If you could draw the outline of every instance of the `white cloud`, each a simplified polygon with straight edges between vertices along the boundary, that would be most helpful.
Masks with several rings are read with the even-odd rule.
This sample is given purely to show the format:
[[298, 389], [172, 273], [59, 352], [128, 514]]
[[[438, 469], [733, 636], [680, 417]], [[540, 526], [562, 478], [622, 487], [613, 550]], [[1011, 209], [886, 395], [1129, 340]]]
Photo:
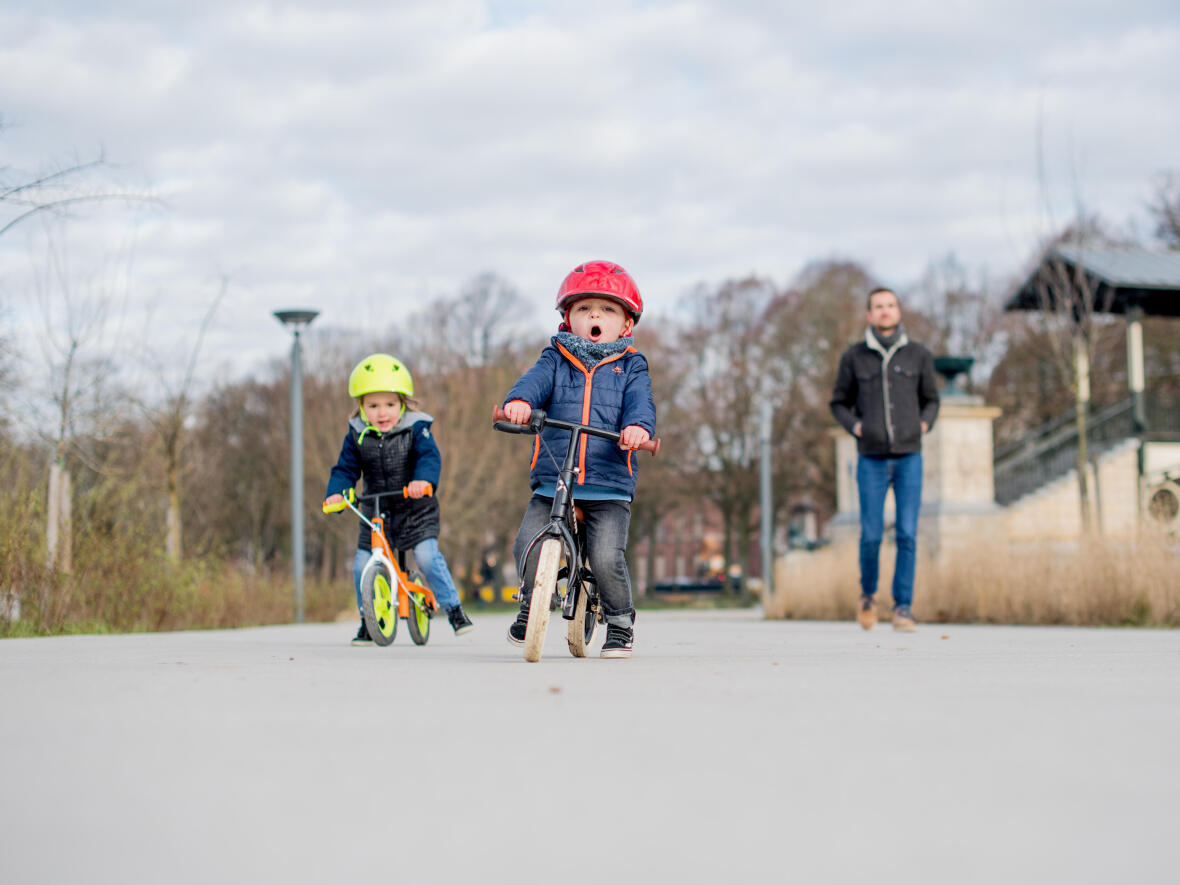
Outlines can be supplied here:
[[[198, 320], [213, 281], [228, 273], [240, 296], [227, 303], [210, 347], [222, 346], [238, 362], [283, 347], [268, 312], [279, 307], [316, 305], [339, 327], [380, 301], [395, 315], [488, 269], [508, 277], [536, 306], [543, 323], [555, 285], [574, 262], [612, 256], [632, 268], [657, 316], [693, 284], [756, 272], [786, 281], [809, 260], [842, 253], [897, 285], [916, 278], [930, 258], [951, 252], [1001, 278], [1032, 250], [1046, 199], [1062, 213], [1078, 194], [1117, 223], [1139, 214], [1151, 176], [1174, 161], [1180, 128], [1174, 109], [1180, 24], [1171, 4], [1144, 0], [1122, 3], [853, 2], [813, 8], [748, 0], [681, 2], [436, 2], [234, 3], [217, 1], [183, 8], [149, 2], [10, 4], [0, 16], [0, 112], [11, 126], [0, 135], [6, 166], [30, 172], [105, 149], [126, 181], [148, 185], [166, 202], [161, 211], [101, 215], [107, 240], [82, 223], [70, 235], [92, 237], [90, 255], [134, 230], [136, 286], [144, 298], [163, 292], [188, 309], [175, 311], [179, 337]], [[27, 277], [26, 235], [0, 240], [0, 272], [10, 289]], [[1049, 181], [1037, 182], [1037, 126], [1042, 129]]]

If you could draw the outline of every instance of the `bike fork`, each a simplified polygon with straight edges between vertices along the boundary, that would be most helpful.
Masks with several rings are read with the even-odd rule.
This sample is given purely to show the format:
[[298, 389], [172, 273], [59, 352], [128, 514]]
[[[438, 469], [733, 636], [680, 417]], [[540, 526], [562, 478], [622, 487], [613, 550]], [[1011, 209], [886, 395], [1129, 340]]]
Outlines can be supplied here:
[[567, 583], [567, 588], [562, 607], [562, 617], [566, 620], [574, 620], [579, 594], [585, 593], [589, 596], [587, 605], [588, 609], [596, 603], [597, 599], [596, 585], [594, 577], [587, 572], [583, 572], [576, 581]]

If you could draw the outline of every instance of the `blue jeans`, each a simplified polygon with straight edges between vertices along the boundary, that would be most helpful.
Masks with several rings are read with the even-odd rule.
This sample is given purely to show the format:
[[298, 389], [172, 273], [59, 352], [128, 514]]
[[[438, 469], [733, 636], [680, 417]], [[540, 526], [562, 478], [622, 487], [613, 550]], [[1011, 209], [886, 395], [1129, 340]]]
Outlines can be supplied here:
[[[431, 538], [422, 541], [413, 548], [414, 564], [423, 574], [427, 586], [433, 593], [443, 611], [449, 612], [460, 606], [460, 600], [447, 563], [438, 546], [437, 539]], [[362, 572], [371, 557], [371, 551], [358, 548], [354, 559], [353, 572], [357, 609], [359, 613], [362, 606], [360, 584]]]
[[[630, 502], [618, 500], [584, 500], [577, 503], [583, 512], [586, 537], [586, 555], [595, 578], [607, 623], [630, 628], [634, 622], [630, 578], [625, 556], [630, 518]], [[521, 610], [526, 609], [533, 586], [540, 544], [534, 546], [528, 562], [523, 561], [529, 542], [548, 524], [554, 499], [535, 494], [530, 500], [514, 542], [514, 555], [521, 581]]]
[[897, 553], [892, 585], [894, 607], [909, 607], [912, 601], [916, 556], [916, 541], [923, 475], [923, 467], [921, 453], [894, 457], [870, 457], [862, 455], [858, 457], [857, 476], [861, 529], [859, 556], [862, 594], [871, 597], [877, 590], [879, 571], [879, 550], [884, 531], [884, 506], [887, 490], [892, 484], [895, 501], [895, 534]]

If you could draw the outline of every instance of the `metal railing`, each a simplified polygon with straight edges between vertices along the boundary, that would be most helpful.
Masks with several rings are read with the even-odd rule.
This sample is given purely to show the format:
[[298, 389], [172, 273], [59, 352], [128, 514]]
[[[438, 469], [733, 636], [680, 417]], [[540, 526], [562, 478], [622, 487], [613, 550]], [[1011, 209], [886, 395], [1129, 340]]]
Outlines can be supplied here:
[[[997, 449], [994, 458], [994, 488], [997, 504], [1006, 505], [1075, 469], [1078, 445], [1074, 408], [1035, 429], [1020, 439]], [[1099, 456], [1124, 440], [1136, 436], [1133, 397], [1097, 410], [1089, 414], [1087, 424], [1088, 458], [1093, 465]], [[1144, 396], [1143, 403], [1146, 425], [1145, 440], [1180, 442], [1180, 395], [1149, 390]]]
[[[1066, 413], [1034, 430], [1021, 439], [997, 450], [994, 460], [994, 477], [995, 499], [1000, 505], [1006, 505], [1067, 474], [1076, 467], [1078, 444], [1075, 409], [1069, 409]], [[1122, 441], [1135, 435], [1133, 400], [1128, 399], [1091, 413], [1087, 421], [1087, 452], [1090, 462]]]

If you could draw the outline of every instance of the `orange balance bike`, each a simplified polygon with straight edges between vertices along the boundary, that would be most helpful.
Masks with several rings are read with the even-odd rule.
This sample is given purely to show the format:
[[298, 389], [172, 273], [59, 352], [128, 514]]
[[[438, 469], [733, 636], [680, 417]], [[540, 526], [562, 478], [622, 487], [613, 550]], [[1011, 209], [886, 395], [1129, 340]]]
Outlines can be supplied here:
[[[424, 584], [421, 575], [413, 570], [406, 571], [405, 551], [393, 551], [384, 533], [384, 520], [381, 514], [380, 498], [397, 494], [408, 498], [408, 487], [399, 492], [384, 492], [357, 496], [354, 489], [349, 489], [340, 503], [322, 506], [325, 513], [338, 512], [350, 508], [370, 530], [372, 555], [362, 572], [360, 582], [362, 616], [372, 640], [379, 646], [388, 646], [395, 640], [398, 618], [404, 618], [414, 645], [424, 645], [429, 639], [431, 618], [439, 606], [433, 594]], [[355, 505], [357, 501], [374, 501], [374, 515], [371, 520]], [[428, 487], [426, 495], [432, 495], [432, 489]]]

